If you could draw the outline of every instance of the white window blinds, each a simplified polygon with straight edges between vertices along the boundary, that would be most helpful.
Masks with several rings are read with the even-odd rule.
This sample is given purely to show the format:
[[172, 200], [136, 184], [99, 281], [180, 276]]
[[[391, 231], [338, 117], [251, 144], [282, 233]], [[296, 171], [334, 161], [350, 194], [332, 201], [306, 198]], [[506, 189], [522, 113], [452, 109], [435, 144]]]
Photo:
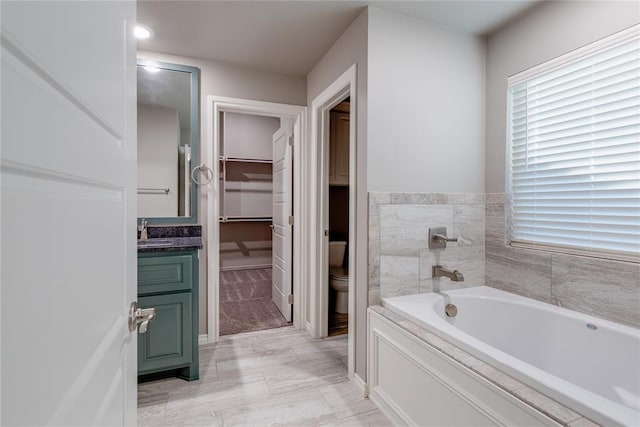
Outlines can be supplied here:
[[637, 29], [634, 33], [589, 53], [578, 58], [574, 52], [570, 61], [559, 59], [553, 61], [555, 65], [543, 64], [544, 71], [523, 73], [510, 79], [508, 94], [509, 125], [508, 186], [510, 194], [510, 206], [508, 232], [512, 245], [544, 247], [569, 252], [637, 259], [640, 254], [640, 40]]

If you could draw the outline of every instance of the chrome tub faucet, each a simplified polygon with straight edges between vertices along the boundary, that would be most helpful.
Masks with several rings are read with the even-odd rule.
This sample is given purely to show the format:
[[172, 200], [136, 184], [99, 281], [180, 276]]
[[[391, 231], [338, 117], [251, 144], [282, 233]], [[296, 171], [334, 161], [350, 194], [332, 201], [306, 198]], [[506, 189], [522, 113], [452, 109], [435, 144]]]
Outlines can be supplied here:
[[432, 266], [432, 278], [446, 277], [455, 282], [464, 281], [464, 277], [462, 273], [457, 270], [452, 271], [445, 268], [440, 265]]

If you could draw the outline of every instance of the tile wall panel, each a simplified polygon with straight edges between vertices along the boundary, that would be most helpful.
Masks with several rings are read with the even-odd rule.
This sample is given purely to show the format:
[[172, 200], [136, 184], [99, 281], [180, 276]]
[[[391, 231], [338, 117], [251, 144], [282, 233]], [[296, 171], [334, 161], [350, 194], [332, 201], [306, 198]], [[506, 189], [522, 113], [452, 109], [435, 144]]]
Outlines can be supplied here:
[[506, 213], [509, 209], [508, 200], [503, 193], [485, 195], [485, 235], [486, 281], [489, 286], [554, 304], [559, 304], [570, 309], [636, 327], [640, 327], [640, 264], [572, 255], [509, 247], [505, 236], [506, 222]]
[[[385, 297], [423, 292], [431, 292], [434, 288], [442, 290], [480, 285], [484, 284], [484, 241], [485, 237], [484, 216], [484, 194], [410, 193], [369, 193], [369, 300], [372, 305]], [[458, 243], [448, 243], [446, 250], [432, 250], [428, 248], [428, 231], [430, 227], [447, 227], [448, 236], [458, 238]], [[465, 277], [465, 282], [452, 282], [448, 279], [431, 279], [431, 268], [437, 263], [449, 269], [458, 269]]]
[[[571, 309], [640, 328], [640, 264], [508, 247], [505, 230], [509, 200], [504, 193], [472, 194], [424, 193], [383, 193], [371, 192], [369, 196], [369, 305], [379, 304], [383, 297], [482, 285], [486, 285]], [[427, 243], [428, 228], [446, 225], [450, 237], [458, 238], [458, 243], [449, 243], [446, 250], [429, 250]], [[452, 282], [446, 278], [436, 279], [431, 278], [431, 267], [436, 264], [463, 272], [465, 282]]]

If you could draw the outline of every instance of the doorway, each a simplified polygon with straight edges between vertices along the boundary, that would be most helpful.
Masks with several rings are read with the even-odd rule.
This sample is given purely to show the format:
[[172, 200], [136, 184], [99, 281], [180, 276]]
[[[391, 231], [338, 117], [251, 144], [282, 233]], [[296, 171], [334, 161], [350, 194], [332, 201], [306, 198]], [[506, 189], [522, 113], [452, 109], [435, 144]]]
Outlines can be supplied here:
[[348, 354], [347, 367], [348, 377], [354, 380], [355, 366], [355, 342], [356, 292], [357, 274], [356, 263], [358, 248], [356, 233], [358, 222], [356, 216], [357, 186], [356, 120], [357, 114], [356, 67], [355, 63], [334, 81], [311, 102], [311, 138], [308, 156], [311, 167], [308, 174], [309, 186], [308, 204], [311, 217], [307, 234], [310, 246], [309, 255], [306, 259], [310, 278], [309, 319], [308, 329], [315, 338], [328, 337], [328, 326], [330, 274], [329, 263], [330, 248], [329, 223], [329, 210], [330, 146], [330, 122], [331, 110], [347, 98], [349, 99], [348, 155], [348, 240], [349, 244], [346, 250], [346, 262], [349, 267], [348, 282], [348, 311], [347, 328]]
[[[294, 148], [302, 145], [306, 107], [239, 99], [209, 96], [208, 101], [208, 160], [216, 177], [208, 193], [207, 238], [207, 290], [207, 343], [216, 342], [220, 335], [284, 326], [291, 323], [297, 328], [301, 327], [301, 304], [293, 304], [293, 296], [300, 296], [300, 251], [292, 251], [293, 247], [300, 248], [301, 232], [292, 219], [300, 216], [301, 206], [290, 202], [300, 198], [300, 152]], [[261, 146], [241, 143], [225, 144], [224, 137], [232, 135], [224, 127], [234, 127], [242, 134], [257, 129], [267, 136], [267, 141]], [[289, 165], [283, 180], [283, 165], [287, 161]], [[286, 196], [287, 207], [282, 207], [283, 192]], [[247, 127], [248, 119], [259, 125]], [[283, 190], [282, 185], [289, 185], [288, 191]], [[289, 211], [294, 215], [283, 215]]]
[[219, 310], [220, 336], [282, 327], [291, 324], [292, 306], [288, 301], [291, 290], [291, 225], [287, 223], [291, 210], [291, 156], [287, 138], [292, 132], [289, 120], [285, 118], [223, 111], [220, 115], [219, 176], [219, 191], [218, 195], [220, 237]]
[[349, 182], [350, 114], [350, 98], [347, 97], [329, 111], [329, 158], [328, 187], [324, 190], [328, 192], [328, 225], [329, 237], [328, 258], [329, 278], [328, 331], [328, 337], [348, 334], [348, 328], [349, 306], [348, 302], [349, 250], [349, 195], [350, 191]]

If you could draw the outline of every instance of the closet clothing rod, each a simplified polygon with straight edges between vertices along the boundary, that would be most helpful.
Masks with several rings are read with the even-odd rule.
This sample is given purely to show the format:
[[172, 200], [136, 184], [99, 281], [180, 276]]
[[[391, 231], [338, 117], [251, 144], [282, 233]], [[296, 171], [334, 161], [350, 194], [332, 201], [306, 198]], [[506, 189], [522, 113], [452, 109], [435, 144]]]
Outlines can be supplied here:
[[273, 161], [268, 159], [245, 158], [234, 157], [221, 156], [219, 161], [227, 162], [248, 163], [274, 164], [273, 163]]
[[235, 222], [271, 222], [273, 218], [268, 216], [224, 216], [219, 218], [220, 222], [224, 223]]

